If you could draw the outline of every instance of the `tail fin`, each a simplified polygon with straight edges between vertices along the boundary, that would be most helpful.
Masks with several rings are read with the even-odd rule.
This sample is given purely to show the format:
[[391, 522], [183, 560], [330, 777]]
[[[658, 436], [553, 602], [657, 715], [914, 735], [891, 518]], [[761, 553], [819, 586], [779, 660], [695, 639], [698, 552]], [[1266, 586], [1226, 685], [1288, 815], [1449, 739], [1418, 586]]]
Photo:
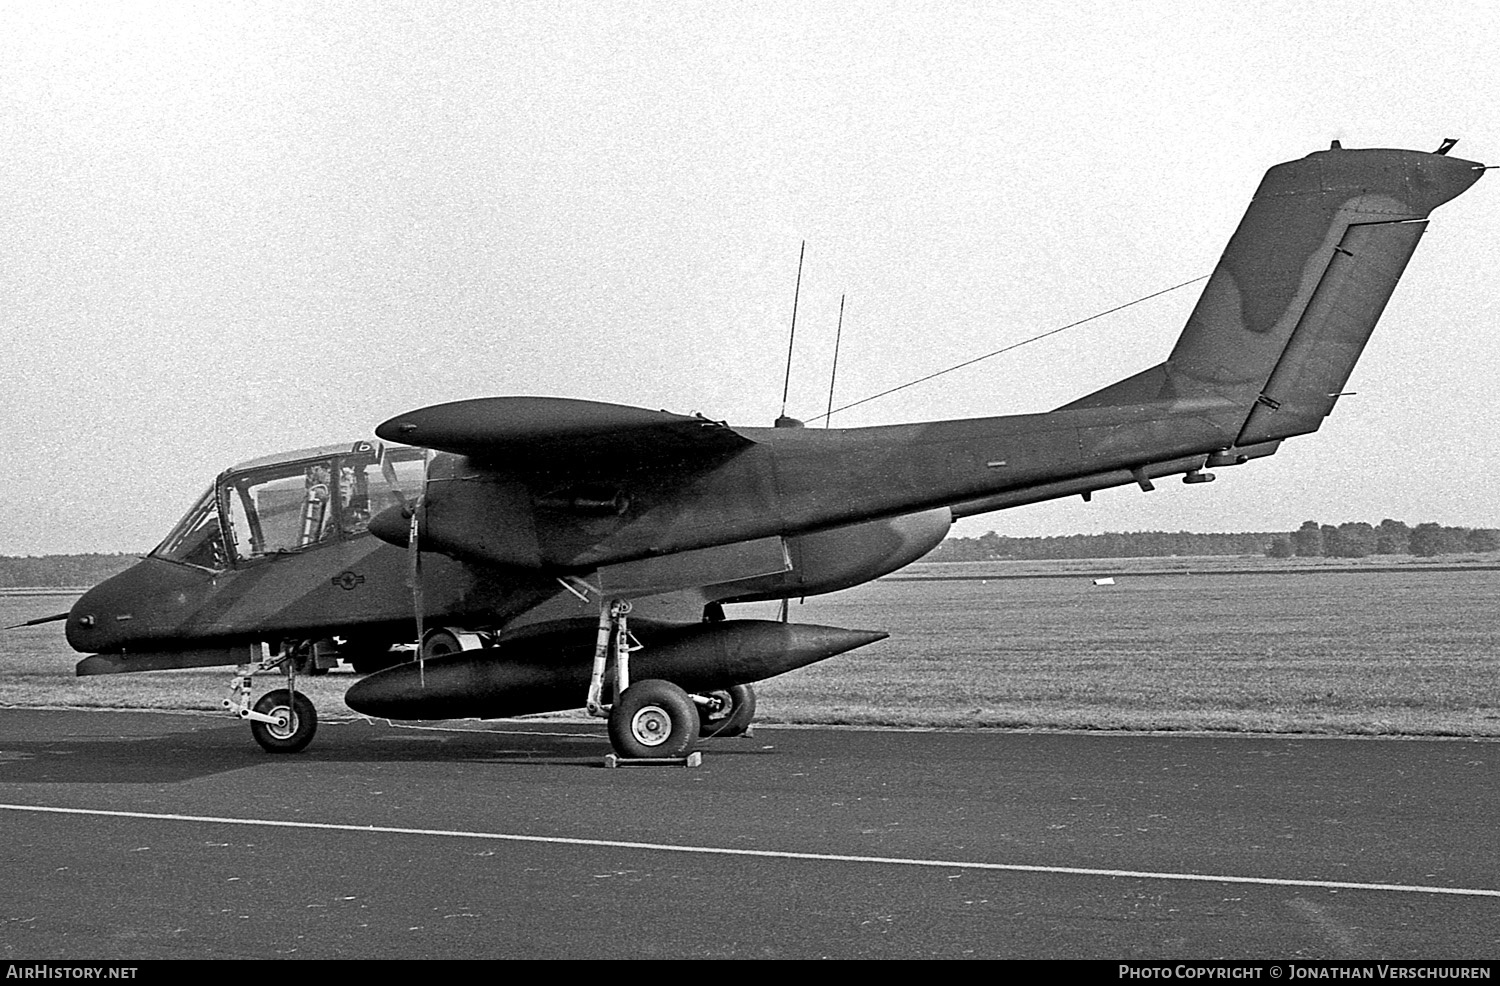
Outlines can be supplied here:
[[1313, 432], [1332, 408], [1418, 242], [1431, 210], [1462, 193], [1483, 174], [1483, 165], [1434, 153], [1386, 149], [1346, 150], [1336, 147], [1269, 169], [1167, 361], [1070, 404], [1066, 408], [1128, 405], [1206, 396], [1226, 398], [1247, 409], [1237, 447]]

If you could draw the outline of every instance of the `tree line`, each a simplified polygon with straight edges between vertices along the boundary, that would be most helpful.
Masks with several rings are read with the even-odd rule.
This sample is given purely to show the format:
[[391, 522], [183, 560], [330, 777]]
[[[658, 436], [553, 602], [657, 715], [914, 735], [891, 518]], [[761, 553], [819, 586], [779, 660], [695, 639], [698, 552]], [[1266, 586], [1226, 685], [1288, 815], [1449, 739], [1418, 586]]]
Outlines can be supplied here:
[[1267, 555], [1271, 557], [1362, 557], [1378, 554], [1411, 554], [1419, 557], [1500, 550], [1500, 530], [1447, 527], [1429, 522], [1410, 527], [1402, 522], [1387, 519], [1379, 525], [1353, 521], [1335, 526], [1307, 520], [1296, 532], [1199, 533], [1154, 531], [1033, 537], [1009, 537], [990, 532], [975, 538], [950, 537], [924, 558], [928, 561], [1034, 560], [1225, 555]]
[[91, 586], [129, 567], [140, 559], [138, 554], [69, 554], [41, 556], [0, 556], [0, 588], [25, 587], [68, 587]]
[[1478, 528], [1447, 527], [1433, 522], [1420, 523], [1414, 528], [1400, 521], [1385, 519], [1378, 525], [1361, 522], [1348, 522], [1335, 526], [1311, 520], [1304, 522], [1297, 531], [1274, 539], [1265, 551], [1270, 557], [1334, 557], [1357, 558], [1372, 555], [1407, 554], [1419, 557], [1430, 557], [1446, 554], [1486, 552], [1500, 550], [1500, 531]]

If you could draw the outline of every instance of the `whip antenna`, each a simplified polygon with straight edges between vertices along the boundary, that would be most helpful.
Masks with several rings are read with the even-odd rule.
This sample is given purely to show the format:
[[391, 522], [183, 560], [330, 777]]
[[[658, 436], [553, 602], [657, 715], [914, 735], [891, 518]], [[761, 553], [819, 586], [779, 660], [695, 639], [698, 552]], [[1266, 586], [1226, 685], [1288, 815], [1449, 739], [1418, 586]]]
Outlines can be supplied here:
[[786, 404], [788, 399], [793, 347], [795, 338], [795, 327], [800, 291], [800, 283], [805, 253], [805, 239], [803, 239], [799, 253], [799, 258], [790, 333], [783, 396], [780, 417], [784, 418], [786, 414]]
[[832, 368], [830, 378], [830, 383], [827, 412], [824, 416], [825, 422], [825, 428], [831, 426], [831, 416], [833, 412], [833, 403], [842, 324], [846, 295], [841, 294], [840, 306]]

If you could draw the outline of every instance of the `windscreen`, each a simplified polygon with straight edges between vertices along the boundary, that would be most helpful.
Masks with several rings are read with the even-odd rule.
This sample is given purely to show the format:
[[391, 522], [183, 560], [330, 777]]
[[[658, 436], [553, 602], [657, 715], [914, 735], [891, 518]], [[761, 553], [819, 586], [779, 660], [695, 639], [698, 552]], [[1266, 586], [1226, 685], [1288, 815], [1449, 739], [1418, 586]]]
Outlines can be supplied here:
[[229, 476], [223, 490], [227, 532], [236, 558], [241, 562], [305, 549], [343, 537], [365, 534], [371, 516], [390, 506], [408, 504], [421, 492], [424, 464], [421, 449], [394, 448], [381, 457], [367, 444], [346, 455], [282, 465], [273, 465]]
[[227, 560], [215, 496], [212, 488], [202, 496], [179, 522], [165, 540], [152, 553], [153, 557], [214, 570], [226, 568]]
[[336, 531], [332, 463], [328, 460], [274, 467], [234, 477], [226, 484], [225, 497], [233, 546], [237, 559], [243, 560], [305, 549], [334, 535]]

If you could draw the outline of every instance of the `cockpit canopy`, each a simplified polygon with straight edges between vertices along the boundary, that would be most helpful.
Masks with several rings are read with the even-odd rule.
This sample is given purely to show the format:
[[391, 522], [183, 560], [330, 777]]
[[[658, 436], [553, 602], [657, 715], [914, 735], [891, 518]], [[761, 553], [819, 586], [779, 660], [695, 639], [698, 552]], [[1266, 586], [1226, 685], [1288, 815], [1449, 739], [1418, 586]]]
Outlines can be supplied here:
[[370, 517], [388, 507], [412, 502], [421, 492], [424, 475], [424, 450], [362, 441], [354, 444], [311, 449], [247, 463], [228, 469], [194, 505], [151, 555], [170, 561], [215, 570], [246, 564], [264, 557], [299, 551], [324, 543], [366, 534]]

